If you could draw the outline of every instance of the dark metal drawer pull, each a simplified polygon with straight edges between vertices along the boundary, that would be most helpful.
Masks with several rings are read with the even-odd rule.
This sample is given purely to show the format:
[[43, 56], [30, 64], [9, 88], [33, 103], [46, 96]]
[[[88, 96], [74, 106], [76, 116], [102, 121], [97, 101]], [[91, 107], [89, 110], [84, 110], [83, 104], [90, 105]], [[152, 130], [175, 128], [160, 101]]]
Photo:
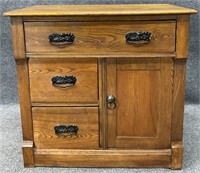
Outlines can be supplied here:
[[77, 135], [79, 129], [78, 126], [74, 125], [59, 125], [54, 127], [55, 133], [56, 135], [61, 136], [68, 136], [71, 135], [69, 136], [76, 135]]
[[49, 35], [49, 40], [50, 44], [55, 46], [62, 47], [73, 43], [75, 38], [74, 34], [70, 33], [63, 33], [59, 34], [56, 33]]
[[67, 87], [74, 86], [77, 80], [75, 76], [54, 76], [56, 77], [52, 77], [51, 81], [52, 79], [52, 85], [55, 86], [64, 88]]
[[149, 32], [144, 32], [140, 31], [138, 32], [128, 32], [125, 37], [127, 43], [132, 44], [138, 46], [148, 43], [151, 41], [151, 33]]

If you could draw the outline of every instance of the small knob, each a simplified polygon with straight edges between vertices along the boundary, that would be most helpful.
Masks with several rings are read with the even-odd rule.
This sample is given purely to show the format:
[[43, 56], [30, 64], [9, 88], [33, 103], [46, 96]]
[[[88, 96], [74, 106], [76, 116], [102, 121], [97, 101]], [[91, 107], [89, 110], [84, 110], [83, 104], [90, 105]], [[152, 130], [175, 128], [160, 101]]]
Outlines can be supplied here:
[[115, 100], [116, 102], [116, 100], [115, 96], [111, 95], [108, 95], [107, 98], [107, 108], [112, 110], [115, 109], [116, 105]]

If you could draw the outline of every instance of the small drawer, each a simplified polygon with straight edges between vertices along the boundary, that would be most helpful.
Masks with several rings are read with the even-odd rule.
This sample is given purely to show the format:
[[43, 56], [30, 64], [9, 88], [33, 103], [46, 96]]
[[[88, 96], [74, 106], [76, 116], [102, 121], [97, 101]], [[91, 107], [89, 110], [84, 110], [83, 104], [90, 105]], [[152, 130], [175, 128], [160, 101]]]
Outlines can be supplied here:
[[36, 103], [93, 103], [97, 103], [98, 101], [97, 73], [97, 59], [75, 59], [77, 58], [71, 59], [56, 59], [34, 58], [29, 60], [29, 68], [30, 88], [31, 102]]
[[33, 107], [32, 110], [33, 121], [34, 137], [34, 143], [36, 148], [47, 149], [88, 149], [86, 148], [93, 149], [99, 149], [98, 130], [98, 108], [96, 107], [87, 108], [79, 107], [38, 107]]
[[117, 21], [107, 22], [25, 22], [24, 25], [25, 29], [26, 49], [28, 53], [49, 53], [53, 52], [57, 53], [76, 54], [111, 54], [122, 53], [120, 54], [144, 53], [175, 52], [175, 36], [176, 22], [172, 20], [173, 21], [125, 21], [121, 22]]

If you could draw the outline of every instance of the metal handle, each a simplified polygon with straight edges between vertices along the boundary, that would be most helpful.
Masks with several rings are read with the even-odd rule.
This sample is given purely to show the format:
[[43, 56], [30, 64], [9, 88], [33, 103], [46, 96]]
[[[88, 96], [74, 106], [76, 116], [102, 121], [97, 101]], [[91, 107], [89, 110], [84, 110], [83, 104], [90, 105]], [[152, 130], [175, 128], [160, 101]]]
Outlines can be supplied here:
[[128, 32], [125, 37], [127, 43], [132, 44], [136, 46], [138, 46], [149, 43], [150, 42], [152, 37], [151, 38], [151, 33], [149, 32], [145, 32], [141, 31], [137, 32], [139, 31], [135, 32]]
[[75, 38], [74, 34], [70, 33], [63, 33], [59, 34], [56, 33], [49, 35], [49, 41], [51, 45], [59, 47], [62, 47], [73, 43]]
[[71, 135], [69, 136], [76, 135], [77, 135], [79, 129], [78, 126], [74, 125], [59, 125], [54, 127], [55, 133], [56, 135], [61, 136], [68, 136]]
[[115, 109], [116, 107], [116, 102], [115, 104], [116, 99], [115, 96], [111, 95], [108, 95], [107, 98], [107, 108], [111, 110]]
[[64, 88], [67, 87], [74, 86], [77, 80], [75, 76], [54, 76], [56, 77], [52, 77], [51, 81], [52, 79], [52, 85], [55, 86]]

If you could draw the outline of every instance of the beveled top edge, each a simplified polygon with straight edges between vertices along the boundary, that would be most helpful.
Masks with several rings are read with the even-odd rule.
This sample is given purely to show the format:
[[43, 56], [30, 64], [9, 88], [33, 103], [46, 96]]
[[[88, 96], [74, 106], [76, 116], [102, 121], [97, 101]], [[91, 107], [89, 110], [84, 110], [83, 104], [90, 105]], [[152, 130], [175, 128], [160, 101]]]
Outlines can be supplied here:
[[164, 14], [162, 15], [175, 14], [193, 14], [197, 13], [197, 10], [189, 8], [182, 7], [168, 4], [109, 4], [93, 5], [89, 5], [83, 4], [85, 5], [40, 5], [32, 6], [7, 12], [6, 12], [2, 15], [7, 16], [89, 16], [94, 15], [98, 16], [105, 15], [157, 15]]

